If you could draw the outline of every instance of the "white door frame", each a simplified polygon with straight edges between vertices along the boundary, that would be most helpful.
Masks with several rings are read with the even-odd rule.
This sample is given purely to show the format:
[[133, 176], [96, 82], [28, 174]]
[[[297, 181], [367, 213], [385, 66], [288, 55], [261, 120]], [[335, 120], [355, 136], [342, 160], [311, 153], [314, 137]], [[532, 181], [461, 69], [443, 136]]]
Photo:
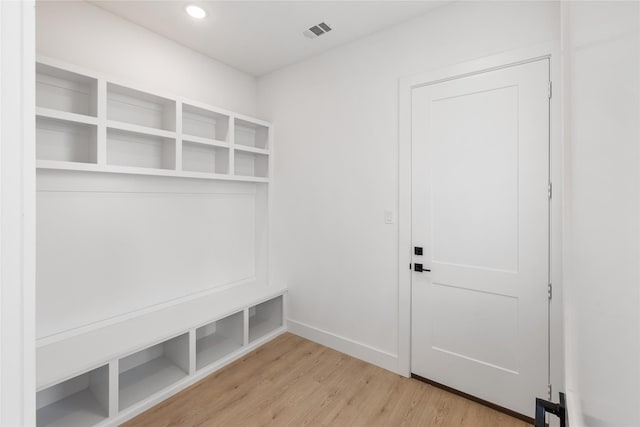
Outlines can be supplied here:
[[398, 224], [399, 231], [398, 252], [398, 365], [397, 372], [405, 376], [411, 376], [411, 273], [410, 266], [412, 262], [411, 241], [411, 183], [412, 179], [411, 160], [411, 92], [414, 88], [540, 59], [549, 57], [550, 67], [550, 78], [553, 84], [553, 95], [550, 101], [550, 179], [553, 184], [553, 195], [550, 205], [550, 280], [553, 285], [553, 297], [550, 304], [549, 315], [550, 339], [549, 383], [554, 385], [553, 395], [557, 401], [557, 391], [564, 390], [562, 299], [562, 237], [563, 149], [561, 118], [561, 83], [560, 52], [559, 43], [548, 43], [541, 45], [479, 59], [408, 77], [402, 78], [399, 83], [399, 191]]
[[35, 1], [0, 1], [0, 305], [0, 379], [2, 386], [0, 390], [0, 426], [34, 426], [36, 421], [35, 368], [35, 21]]

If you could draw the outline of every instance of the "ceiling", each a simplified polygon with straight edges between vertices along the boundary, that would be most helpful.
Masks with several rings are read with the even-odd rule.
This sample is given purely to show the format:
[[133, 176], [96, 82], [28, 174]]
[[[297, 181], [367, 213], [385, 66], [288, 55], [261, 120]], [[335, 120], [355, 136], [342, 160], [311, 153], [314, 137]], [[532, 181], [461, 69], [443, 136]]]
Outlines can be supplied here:
[[[420, 15], [444, 3], [435, 1], [196, 1], [119, 1], [99, 0], [92, 3], [123, 18], [213, 58], [253, 75], [260, 76], [390, 26]], [[322, 22], [329, 24], [333, 30], [318, 38], [310, 39], [303, 36], [303, 31]], [[187, 4], [196, 4], [206, 10], [208, 16], [202, 20], [197, 20], [187, 15], [184, 10]]]

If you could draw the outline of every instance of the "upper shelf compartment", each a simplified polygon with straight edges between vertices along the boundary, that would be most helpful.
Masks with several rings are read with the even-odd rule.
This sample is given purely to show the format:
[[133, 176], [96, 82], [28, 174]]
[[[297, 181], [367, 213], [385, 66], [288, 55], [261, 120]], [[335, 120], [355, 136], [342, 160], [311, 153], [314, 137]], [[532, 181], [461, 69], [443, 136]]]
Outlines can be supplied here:
[[228, 138], [229, 116], [212, 111], [193, 106], [187, 104], [183, 104], [182, 120], [183, 122], [182, 132], [187, 140], [189, 135], [223, 142], [228, 142]]
[[111, 121], [124, 122], [148, 128], [158, 129], [168, 131], [176, 131], [176, 102], [172, 100], [112, 83], [107, 83], [107, 119]]
[[268, 145], [269, 135], [269, 129], [267, 126], [236, 118], [235, 121], [235, 144], [262, 149], [269, 149]]
[[263, 121], [161, 91], [142, 89], [134, 83], [119, 81], [51, 59], [39, 58], [37, 65], [36, 123], [37, 127], [37, 169], [175, 177], [180, 178], [235, 181], [239, 182], [266, 183], [270, 182], [271, 125]]
[[36, 103], [37, 107], [65, 112], [95, 117], [97, 116], [97, 81], [96, 79], [51, 66], [40, 63], [36, 63]]

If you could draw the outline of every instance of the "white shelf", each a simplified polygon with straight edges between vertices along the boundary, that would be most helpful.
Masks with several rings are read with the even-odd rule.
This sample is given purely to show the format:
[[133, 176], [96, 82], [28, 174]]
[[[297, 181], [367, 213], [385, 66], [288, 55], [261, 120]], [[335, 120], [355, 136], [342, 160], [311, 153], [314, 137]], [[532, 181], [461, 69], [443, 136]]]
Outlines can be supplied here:
[[239, 349], [243, 346], [244, 324], [244, 312], [239, 312], [201, 327], [196, 330], [196, 363], [197, 371], [221, 359], [225, 356]]
[[86, 373], [77, 376], [48, 388], [38, 391], [37, 396], [37, 426], [56, 426], [63, 427], [86, 426], [94, 425], [106, 419], [108, 415], [109, 399], [108, 385], [109, 381], [108, 367], [106, 365]]
[[218, 140], [199, 137], [196, 136], [183, 134], [181, 139], [184, 141], [210, 146], [226, 148], [230, 148], [232, 146], [228, 143], [223, 141]]
[[92, 125], [97, 125], [99, 120], [95, 117], [63, 111], [57, 110], [41, 107], [36, 107], [36, 117], [42, 117], [46, 118], [62, 120], [78, 123]]
[[279, 296], [254, 306], [249, 309], [249, 325], [248, 329], [249, 343], [250, 343], [282, 327], [283, 325], [283, 296]]
[[234, 148], [236, 151], [240, 151], [265, 155], [269, 156], [268, 155], [270, 154], [269, 150], [239, 145], [235, 145]]
[[[73, 171], [102, 172], [245, 182], [269, 183], [270, 123], [179, 97], [154, 93], [89, 73], [54, 61], [41, 59], [37, 65], [37, 118], [40, 123], [38, 137], [38, 160], [57, 163], [39, 163], [39, 168]], [[86, 164], [86, 167], [68, 165], [67, 163]]]
[[119, 363], [119, 410], [122, 411], [160, 391], [187, 376], [189, 371], [189, 341], [188, 334], [184, 334], [175, 338], [145, 349], [121, 359]]
[[52, 404], [37, 411], [37, 427], [58, 427], [91, 426], [99, 423], [107, 418], [107, 413], [89, 390], [84, 390]]
[[111, 120], [107, 121], [108, 129], [113, 129], [135, 133], [143, 135], [154, 136], [172, 139], [176, 139], [176, 134], [175, 132], [138, 125], [124, 122], [119, 122]]
[[[216, 293], [90, 331], [37, 346], [38, 425], [73, 427], [101, 424], [117, 425], [209, 374], [212, 369], [217, 369], [246, 353], [283, 330], [283, 289], [275, 290], [255, 283]], [[81, 366], [95, 365], [97, 361], [104, 366], [79, 375], [75, 374]], [[219, 320], [212, 322], [203, 319], [215, 315]], [[248, 328], [250, 341], [245, 341], [245, 333]], [[245, 326], [245, 317], [249, 313], [249, 325]], [[176, 331], [174, 338], [166, 338]], [[140, 349], [145, 342], [148, 347]]]
[[109, 165], [102, 165], [64, 161], [46, 160], [39, 160], [35, 163], [38, 169], [60, 170], [86, 172], [112, 173], [119, 174], [141, 175], [171, 177], [228, 181], [241, 182], [268, 183], [269, 178], [235, 176], [229, 175], [182, 171], [156, 169], [129, 167]]
[[239, 311], [256, 301], [262, 301], [284, 294], [284, 289], [269, 287], [262, 283], [249, 283], [216, 292], [129, 319], [100, 327], [72, 336], [43, 340], [37, 343], [37, 383], [40, 388], [55, 384], [92, 367], [106, 362], [115, 357], [135, 351], [147, 343], [156, 343], [173, 334], [179, 334], [198, 325], [204, 325], [213, 318], [219, 318]]

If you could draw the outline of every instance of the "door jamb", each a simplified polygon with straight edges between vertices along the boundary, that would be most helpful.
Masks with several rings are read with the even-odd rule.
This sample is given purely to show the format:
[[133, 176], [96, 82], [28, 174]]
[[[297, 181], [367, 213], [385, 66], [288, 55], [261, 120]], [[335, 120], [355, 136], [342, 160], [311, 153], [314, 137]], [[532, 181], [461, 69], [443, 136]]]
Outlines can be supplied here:
[[550, 202], [550, 226], [549, 255], [550, 280], [553, 285], [553, 296], [549, 305], [550, 330], [549, 341], [549, 384], [555, 384], [554, 390], [559, 391], [564, 390], [564, 364], [562, 324], [562, 276], [563, 160], [563, 146], [561, 120], [561, 83], [560, 50], [558, 42], [550, 42], [528, 48], [511, 51], [402, 78], [399, 82], [399, 157], [398, 246], [398, 363], [397, 372], [407, 377], [411, 374], [411, 273], [410, 266], [412, 262], [411, 237], [411, 91], [416, 88], [449, 80], [547, 58], [550, 65], [550, 79], [553, 84], [553, 93], [549, 106], [550, 182], [554, 183], [553, 196]]
[[19, 2], [0, 2], [0, 93], [0, 210], [0, 300], [2, 304], [0, 311], [0, 378], [2, 385], [0, 392], [0, 425], [36, 425], [35, 308], [35, 186], [35, 1], [26, 0]]

